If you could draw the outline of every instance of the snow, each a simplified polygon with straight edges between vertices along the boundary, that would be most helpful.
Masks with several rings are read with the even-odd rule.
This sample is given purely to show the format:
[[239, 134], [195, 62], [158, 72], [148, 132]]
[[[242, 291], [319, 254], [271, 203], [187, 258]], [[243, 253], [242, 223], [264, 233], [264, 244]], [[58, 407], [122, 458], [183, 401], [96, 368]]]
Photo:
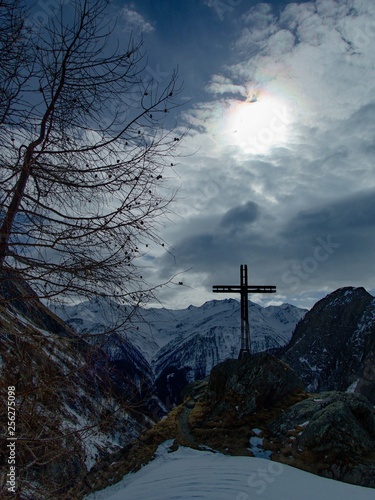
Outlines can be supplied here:
[[154, 460], [135, 473], [129, 474], [117, 484], [85, 497], [88, 500], [98, 499], [115, 500], [129, 499], [134, 500], [186, 500], [195, 498], [203, 500], [248, 500], [260, 497], [266, 500], [330, 500], [334, 499], [347, 500], [374, 500], [374, 489], [356, 486], [320, 477], [283, 464], [260, 458], [233, 456], [181, 447], [173, 453], [168, 453], [171, 440], [160, 445]]
[[267, 450], [264, 449], [263, 442], [263, 437], [254, 436], [249, 439], [250, 448], [247, 449], [256, 457], [265, 459], [269, 459], [272, 453], [271, 451]]
[[322, 370], [322, 368], [317, 366], [318, 365], [312, 366], [309, 362], [309, 360], [305, 357], [301, 356], [299, 359], [299, 360], [301, 364], [304, 363], [308, 366], [311, 372], [316, 372], [320, 373]]
[[[105, 329], [104, 325], [111, 327], [115, 325], [117, 318], [116, 313], [125, 318], [131, 314], [131, 319], [119, 330], [132, 344], [140, 350], [149, 363], [155, 361], [161, 354], [180, 347], [195, 335], [200, 335], [211, 340], [216, 346], [216, 341], [212, 339], [217, 328], [217, 334], [224, 339], [220, 347], [220, 361], [230, 357], [237, 357], [240, 321], [239, 302], [233, 299], [217, 300], [209, 301], [199, 307], [190, 306], [186, 309], [176, 310], [170, 310], [163, 308], [140, 308], [130, 314], [130, 306], [115, 306], [113, 311], [107, 301], [98, 298], [94, 300], [63, 308], [57, 308], [53, 311], [64, 320], [68, 321], [79, 333], [102, 333]], [[306, 311], [287, 304], [280, 306], [271, 306], [264, 308], [249, 301], [249, 310], [252, 334], [252, 339], [254, 352], [284, 345], [289, 341], [296, 324], [304, 315]]]

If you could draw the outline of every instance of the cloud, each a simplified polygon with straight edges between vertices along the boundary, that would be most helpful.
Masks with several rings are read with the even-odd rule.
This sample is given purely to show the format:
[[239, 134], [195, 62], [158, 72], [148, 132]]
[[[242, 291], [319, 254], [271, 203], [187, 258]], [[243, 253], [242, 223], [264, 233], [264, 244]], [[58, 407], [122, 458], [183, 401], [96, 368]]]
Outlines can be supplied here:
[[333, 235], [338, 240], [345, 244], [346, 250], [350, 249], [350, 251], [353, 255], [360, 250], [364, 244], [366, 249], [375, 242], [375, 190], [371, 190], [358, 193], [345, 197], [316, 209], [305, 210], [301, 211], [289, 220], [284, 229], [281, 233], [284, 239], [288, 241], [292, 249], [294, 247], [298, 257], [306, 250], [305, 245], [310, 245], [318, 236]]
[[[214, 72], [207, 89], [212, 95], [206, 100], [195, 104], [185, 115], [191, 127], [186, 147], [195, 154], [180, 162], [181, 192], [175, 210], [184, 217], [166, 232], [174, 258], [164, 257], [158, 260], [160, 273], [191, 269], [182, 280], [194, 289], [189, 301], [197, 304], [211, 297], [211, 284], [237, 282], [239, 265], [247, 263], [252, 282], [276, 284], [283, 300], [310, 307], [308, 301], [341, 286], [353, 285], [373, 288], [375, 229], [375, 121], [375, 91], [373, 85], [375, 78], [375, 3], [368, 0], [318, 0], [304, 3], [289, 2], [279, 13], [269, 3], [257, 6], [238, 18], [238, 36], [233, 42], [233, 58], [223, 62], [221, 69]], [[245, 95], [252, 89], [259, 93], [265, 103], [270, 96], [285, 109], [286, 138], [282, 143], [272, 142], [279, 135], [276, 106], [267, 123], [252, 129], [247, 141], [263, 144], [263, 148], [250, 150], [236, 145], [234, 131], [227, 126], [228, 116], [234, 109], [233, 102], [245, 102]], [[177, 300], [172, 289], [163, 296], [168, 300]]]
[[216, 14], [218, 18], [223, 22], [227, 16], [233, 15], [233, 13], [238, 6], [242, 4], [243, 0], [203, 0], [203, 4], [211, 8]]
[[141, 14], [135, 10], [134, 6], [125, 6], [122, 10], [123, 19], [125, 23], [125, 30], [137, 33], [139, 32], [145, 34], [153, 32], [154, 28], [151, 23], [145, 20]]
[[263, 216], [261, 208], [255, 202], [249, 201], [244, 204], [232, 207], [220, 216], [208, 218], [204, 216], [199, 225], [195, 226], [194, 220], [190, 223], [185, 224], [180, 232], [180, 238], [175, 241], [172, 252], [174, 256], [166, 255], [158, 261], [163, 277], [167, 276], [171, 269], [175, 272], [191, 269], [190, 273], [200, 276], [201, 284], [209, 290], [214, 280], [225, 281], [232, 271], [238, 267], [240, 263], [247, 262], [251, 255], [251, 261], [255, 266], [268, 254], [271, 261], [276, 260], [275, 256], [278, 252], [278, 245], [274, 244], [274, 237], [263, 233], [261, 225]]
[[369, 291], [373, 286], [373, 275], [375, 268], [372, 249], [375, 244], [375, 190], [369, 190], [342, 198], [318, 208], [306, 211], [301, 211], [288, 221], [285, 227], [281, 232], [281, 236], [284, 241], [283, 252], [283, 259], [284, 271], [281, 277], [282, 285], [287, 293], [296, 290], [313, 290], [325, 286], [330, 290], [350, 284], [356, 286], [365, 286]]
[[246, 54], [251, 57], [261, 54], [267, 48], [269, 39], [277, 30], [275, 22], [276, 18], [273, 12], [272, 5], [261, 3], [253, 7], [246, 13], [242, 15], [241, 20], [242, 27], [240, 35], [234, 43], [235, 50]]
[[231, 231], [236, 230], [244, 230], [248, 226], [258, 219], [259, 215], [259, 209], [257, 204], [249, 200], [246, 204], [234, 207], [227, 211], [221, 219], [219, 224], [220, 228]]
[[[374, 265], [372, 256], [375, 243], [375, 189], [355, 194], [310, 210], [303, 210], [280, 223], [279, 219], [267, 215], [251, 202], [228, 210], [215, 224], [205, 225], [203, 220], [200, 232], [194, 232], [191, 226], [189, 234], [175, 242], [173, 253], [176, 259], [174, 263], [169, 255], [159, 260], [159, 267], [167, 273], [172, 269], [176, 272], [189, 269], [187, 276], [183, 277], [184, 283], [199, 286], [206, 294], [198, 293], [197, 297], [203, 296], [210, 298], [212, 284], [236, 282], [240, 263], [248, 263], [252, 282], [273, 284], [277, 286], [279, 295], [288, 300], [305, 306], [304, 297], [309, 296], [316, 299], [338, 287], [351, 285], [372, 288]], [[293, 296], [297, 291], [300, 296]]]
[[215, 94], [226, 94], [224, 93], [238, 94], [246, 97], [246, 88], [242, 85], [237, 85], [233, 83], [231, 79], [222, 75], [213, 75], [210, 83], [207, 87], [208, 92]]

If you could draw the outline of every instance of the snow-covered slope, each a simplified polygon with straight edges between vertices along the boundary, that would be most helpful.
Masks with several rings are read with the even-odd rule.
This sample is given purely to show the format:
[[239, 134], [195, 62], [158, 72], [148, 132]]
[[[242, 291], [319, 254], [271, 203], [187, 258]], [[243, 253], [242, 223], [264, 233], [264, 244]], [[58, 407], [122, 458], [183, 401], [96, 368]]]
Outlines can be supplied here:
[[[118, 327], [117, 331], [141, 351], [142, 355], [150, 362], [157, 360], [167, 352], [190, 339], [195, 335], [211, 337], [213, 329], [225, 334], [226, 338], [222, 345], [223, 352], [220, 357], [237, 356], [239, 348], [240, 314], [240, 303], [234, 299], [218, 300], [209, 301], [199, 307], [191, 306], [181, 310], [170, 310], [163, 308], [140, 308], [133, 312], [129, 307], [106, 302], [102, 299], [97, 299], [61, 309], [56, 309], [56, 313], [65, 320], [80, 333], [99, 334]], [[288, 304], [283, 304], [279, 306], [271, 306], [264, 308], [249, 301], [249, 312], [253, 351], [258, 352], [285, 345], [290, 339], [296, 323], [305, 315], [307, 311]]]
[[182, 447], [172, 453], [167, 453], [171, 442], [165, 442], [159, 448], [153, 461], [135, 473], [126, 475], [123, 480], [115, 485], [88, 496], [87, 500], [101, 499], [112, 500], [130, 499], [135, 500], [170, 500], [180, 498], [186, 500], [197, 498], [204, 500], [248, 500], [259, 497], [275, 500], [330, 500], [334, 499], [347, 500], [372, 500], [374, 496], [374, 489], [356, 486], [317, 476], [289, 466], [261, 458], [225, 455], [208, 451], [199, 451]]
[[[125, 343], [131, 343], [152, 366], [156, 379], [170, 367], [187, 371], [187, 382], [206, 376], [214, 365], [227, 358], [237, 358], [239, 350], [240, 326], [240, 303], [233, 299], [209, 301], [199, 307], [191, 306], [181, 310], [169, 310], [164, 308], [140, 309], [133, 311], [129, 307], [107, 302], [99, 298], [93, 301], [55, 311], [80, 333], [94, 336], [118, 326], [117, 334], [123, 338]], [[252, 346], [253, 353], [283, 346], [289, 341], [296, 324], [307, 312], [288, 304], [264, 308], [249, 301], [249, 311]], [[116, 346], [109, 346], [106, 340], [106, 350], [111, 358], [121, 358], [121, 347], [116, 336]]]
[[[153, 374], [158, 390], [158, 394], [169, 407], [179, 402], [181, 390], [189, 383], [205, 377], [216, 364], [228, 358], [237, 358], [240, 346], [240, 303], [235, 299], [215, 300], [209, 301], [199, 307], [191, 306], [181, 310], [170, 310], [163, 308], [140, 308], [133, 310], [126, 306], [108, 302], [100, 298], [55, 312], [81, 334], [87, 334], [87, 341], [101, 343], [110, 358], [120, 364], [121, 359], [131, 357], [134, 364], [141, 360], [140, 373]], [[305, 315], [307, 311], [288, 304], [264, 308], [249, 301], [249, 313], [252, 347], [253, 353], [281, 347], [287, 344], [298, 321]], [[99, 334], [117, 327], [116, 333], [105, 336]]]
[[[208, 374], [213, 366], [227, 358], [237, 358], [240, 345], [240, 305], [238, 301], [232, 299], [222, 300], [215, 300], [207, 302], [201, 307], [190, 306], [187, 310], [177, 311], [176, 321], [172, 326], [174, 334], [169, 342], [162, 347], [155, 355], [153, 359], [153, 364], [156, 375], [159, 376], [167, 367], [172, 365], [178, 368], [188, 366], [192, 367], [191, 381], [201, 378]], [[289, 340], [296, 324], [304, 315], [306, 311], [287, 304], [264, 308], [249, 301], [249, 315], [252, 349], [253, 353], [284, 346]]]

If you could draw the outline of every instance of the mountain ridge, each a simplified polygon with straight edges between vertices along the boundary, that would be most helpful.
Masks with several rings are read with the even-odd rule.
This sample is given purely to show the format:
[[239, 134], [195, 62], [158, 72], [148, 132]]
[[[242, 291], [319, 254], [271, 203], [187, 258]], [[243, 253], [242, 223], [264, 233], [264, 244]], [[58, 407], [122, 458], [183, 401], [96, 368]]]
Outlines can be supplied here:
[[[185, 385], [208, 375], [213, 366], [228, 358], [237, 358], [240, 346], [240, 303], [234, 299], [215, 299], [198, 306], [190, 306], [184, 309], [174, 310], [163, 308], [138, 309], [131, 313], [128, 306], [120, 306], [116, 304], [109, 304], [104, 300], [96, 300], [58, 311], [62, 318], [79, 332], [87, 335], [87, 339], [103, 330], [104, 323], [112, 314], [108, 308], [114, 306], [117, 314], [129, 315], [130, 321], [115, 334], [137, 349], [148, 362], [154, 376], [159, 395], [169, 408], [180, 401], [180, 394]], [[305, 315], [306, 311], [289, 304], [264, 307], [249, 301], [249, 313], [253, 352], [276, 349], [285, 345], [289, 340], [297, 322]], [[113, 356], [121, 357], [107, 341], [106, 343]]]
[[[225, 319], [227, 325], [232, 329], [235, 340], [239, 345], [240, 319], [240, 302], [232, 298], [220, 300], [215, 299], [198, 306], [191, 305], [183, 309], [151, 308], [140, 308], [129, 313], [129, 307], [98, 299], [81, 303], [73, 306], [58, 307], [54, 309], [55, 313], [81, 334], [102, 334], [106, 324], [112, 325], [114, 316], [113, 312], [119, 313], [124, 318], [124, 311], [129, 315], [126, 326], [126, 331], [120, 326], [117, 330], [122, 332], [130, 342], [141, 350], [146, 358], [150, 361], [158, 356], [161, 350], [171, 341], [178, 342], [182, 337], [186, 339], [191, 334], [214, 320], [214, 326], [217, 326], [217, 319]], [[286, 303], [276, 306], [263, 307], [249, 301], [250, 328], [254, 331], [255, 335], [252, 340], [257, 344], [260, 322], [264, 319], [269, 329], [273, 329], [274, 333], [278, 334], [280, 329], [280, 335], [272, 347], [277, 347], [279, 341], [283, 345], [286, 339], [290, 339], [292, 326], [308, 311]], [[255, 345], [254, 351], [258, 352], [259, 348]], [[188, 327], [189, 323], [193, 323], [193, 327]], [[208, 318], [207, 312], [212, 312]], [[115, 323], [112, 329], [116, 329]]]
[[[359, 383], [366, 397], [375, 403], [375, 378], [374, 374], [375, 368], [373, 357], [375, 350], [375, 298], [362, 287], [343, 287], [333, 292], [317, 302], [314, 306], [297, 325], [290, 341], [278, 354], [282, 360], [291, 366], [301, 377], [309, 391], [337, 390], [355, 390]], [[365, 383], [364, 376], [368, 378], [368, 384]], [[367, 365], [367, 373], [363, 372]]]

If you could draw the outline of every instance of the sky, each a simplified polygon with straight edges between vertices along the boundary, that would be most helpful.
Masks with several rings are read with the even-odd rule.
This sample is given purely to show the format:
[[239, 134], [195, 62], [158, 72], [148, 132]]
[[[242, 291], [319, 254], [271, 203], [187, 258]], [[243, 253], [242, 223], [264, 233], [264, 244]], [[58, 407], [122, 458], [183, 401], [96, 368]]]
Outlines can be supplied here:
[[172, 453], [168, 452], [173, 440], [169, 440], [159, 446], [154, 459], [135, 473], [126, 475], [120, 482], [101, 491], [89, 495], [86, 499], [121, 500], [128, 498], [143, 500], [148, 500], [151, 493], [153, 500], [164, 500], [180, 498], [196, 498], [208, 500], [250, 500], [256, 498], [262, 498], [270, 500], [317, 500], [329, 500], [333, 499], [350, 500], [354, 498], [358, 500], [369, 500], [373, 498], [373, 489], [353, 485], [317, 476], [289, 466], [262, 458], [226, 455], [182, 447]]
[[[164, 249], [150, 247], [149, 254], [139, 261], [150, 283], [162, 283], [175, 276], [170, 284], [159, 289], [158, 298], [164, 307], [183, 308], [217, 298], [226, 298], [212, 294], [212, 285], [239, 284], [240, 264], [248, 264], [250, 285], [277, 285], [277, 294], [250, 296], [261, 305], [288, 303], [310, 308], [321, 297], [342, 286], [363, 286], [369, 291], [374, 290], [375, 160], [375, 2], [371, 0], [318, 0], [307, 2], [232, 0], [137, 0], [132, 2], [115, 0], [113, 6], [120, 36], [142, 38], [147, 56], [147, 72], [163, 85], [177, 66], [183, 87], [181, 107], [176, 110], [178, 130], [185, 131], [180, 157], [167, 182], [179, 188], [170, 216], [163, 223], [162, 235], [167, 243]], [[41, 15], [52, 1], [39, 0], [36, 11]]]

